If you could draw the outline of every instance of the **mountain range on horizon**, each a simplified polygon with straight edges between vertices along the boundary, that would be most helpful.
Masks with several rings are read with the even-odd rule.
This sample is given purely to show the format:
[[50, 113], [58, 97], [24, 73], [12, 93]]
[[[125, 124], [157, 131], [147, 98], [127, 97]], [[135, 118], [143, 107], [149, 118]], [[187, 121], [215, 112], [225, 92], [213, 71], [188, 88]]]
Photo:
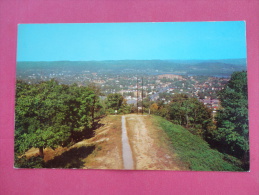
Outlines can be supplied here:
[[176, 63], [185, 64], [189, 64], [205, 62], [213, 62], [226, 63], [239, 65], [244, 64], [246, 64], [246, 58], [238, 58], [234, 59], [196, 59], [187, 59], [189, 60], [183, 59], [145, 59], [139, 60], [131, 59], [113, 60], [65, 60], [47, 61], [40, 61], [42, 60], [36, 61], [17, 61], [17, 63], [24, 62], [112, 62], [117, 61], [121, 62], [128, 61], [166, 61]]
[[86, 71], [92, 72], [113, 73], [117, 74], [134, 73], [135, 72], [149, 75], [167, 73], [171, 74], [192, 75], [202, 75], [211, 76], [215, 75], [224, 76], [230, 76], [233, 72], [238, 71], [247, 71], [247, 63], [245, 57], [240, 59], [233, 59], [211, 60], [116, 60], [94, 61], [27, 61], [17, 61], [17, 75], [22, 74], [25, 72], [42, 71], [46, 72], [57, 71], [71, 71], [77, 74]]

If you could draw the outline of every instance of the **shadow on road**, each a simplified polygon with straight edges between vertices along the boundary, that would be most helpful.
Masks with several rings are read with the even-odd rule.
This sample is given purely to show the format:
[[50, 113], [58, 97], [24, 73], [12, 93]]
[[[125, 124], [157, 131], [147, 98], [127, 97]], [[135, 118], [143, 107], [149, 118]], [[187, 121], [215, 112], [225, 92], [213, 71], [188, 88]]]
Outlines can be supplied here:
[[53, 159], [46, 162], [46, 168], [82, 168], [84, 164], [83, 159], [85, 158], [94, 151], [95, 147], [96, 146], [91, 146], [85, 147], [87, 146], [83, 146], [79, 148], [73, 148], [63, 153], [59, 156], [57, 156]]

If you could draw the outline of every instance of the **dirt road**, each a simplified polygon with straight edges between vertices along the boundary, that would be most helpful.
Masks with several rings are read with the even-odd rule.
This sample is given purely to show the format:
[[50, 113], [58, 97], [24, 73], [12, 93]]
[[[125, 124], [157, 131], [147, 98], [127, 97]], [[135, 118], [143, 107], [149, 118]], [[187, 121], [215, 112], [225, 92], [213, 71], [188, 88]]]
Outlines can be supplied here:
[[133, 154], [135, 169], [140, 170], [184, 170], [176, 156], [174, 155], [168, 139], [166, 134], [160, 129], [155, 126], [154, 125], [150, 117], [151, 116], [140, 115], [136, 115], [132, 114], [125, 116], [128, 135]]
[[100, 121], [101, 127], [96, 130], [95, 132], [95, 136], [92, 138], [83, 142], [87, 141], [95, 145], [95, 151], [86, 158], [84, 159], [85, 163], [83, 168], [90, 169], [122, 169], [124, 168], [122, 155], [122, 141], [121, 137], [122, 137], [121, 133], [122, 131], [121, 120], [121, 116], [117, 115], [111, 115], [104, 118]]
[[164, 131], [158, 128], [153, 122], [151, 116], [145, 116], [133, 114], [123, 116], [119, 115], [105, 117], [100, 122], [104, 125], [96, 130], [96, 136], [87, 141], [95, 145], [96, 148], [94, 152], [85, 159], [85, 164], [84, 168], [103, 169], [125, 169], [148, 170], [185, 170], [177, 156], [174, 155], [172, 147], [167, 136]]

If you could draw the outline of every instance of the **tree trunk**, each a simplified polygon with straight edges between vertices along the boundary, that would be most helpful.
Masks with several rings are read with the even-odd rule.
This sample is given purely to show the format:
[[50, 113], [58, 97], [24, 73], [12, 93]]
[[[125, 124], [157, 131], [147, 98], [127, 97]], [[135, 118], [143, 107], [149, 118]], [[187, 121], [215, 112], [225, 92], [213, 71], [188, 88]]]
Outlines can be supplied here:
[[44, 157], [43, 148], [44, 147], [40, 147], [39, 150], [39, 155], [42, 157]]
[[94, 117], [95, 111], [95, 110], [96, 96], [95, 98], [94, 96], [94, 100], [92, 110], [92, 114], [91, 112], [92, 116], [92, 128], [94, 128], [94, 119], [95, 115]]

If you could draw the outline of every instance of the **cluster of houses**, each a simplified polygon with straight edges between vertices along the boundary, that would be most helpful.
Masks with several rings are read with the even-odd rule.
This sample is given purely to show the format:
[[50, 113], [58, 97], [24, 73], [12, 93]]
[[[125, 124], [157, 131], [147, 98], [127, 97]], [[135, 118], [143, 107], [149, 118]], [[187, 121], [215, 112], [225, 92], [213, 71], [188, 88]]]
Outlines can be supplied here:
[[209, 97], [204, 98], [206, 99], [199, 99], [199, 101], [203, 103], [205, 105], [210, 108], [214, 111], [218, 110], [220, 106], [220, 102], [219, 99], [212, 99]]
[[182, 76], [178, 75], [170, 74], [164, 74], [162, 75], [158, 75], [158, 79], [162, 79], [165, 78], [175, 80], [173, 79], [181, 80], [185, 80]]

